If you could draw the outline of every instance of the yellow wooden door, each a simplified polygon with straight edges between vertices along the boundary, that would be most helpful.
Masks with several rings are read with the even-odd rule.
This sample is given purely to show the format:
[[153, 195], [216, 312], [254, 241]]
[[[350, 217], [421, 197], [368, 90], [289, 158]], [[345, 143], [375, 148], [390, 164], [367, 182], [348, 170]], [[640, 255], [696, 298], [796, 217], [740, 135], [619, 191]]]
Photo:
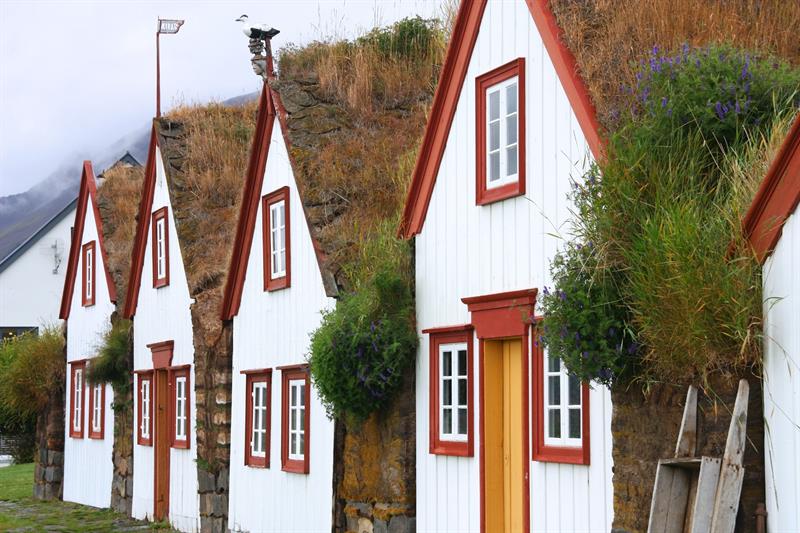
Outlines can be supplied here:
[[484, 341], [484, 444], [485, 456], [484, 471], [486, 532], [521, 533], [524, 526], [523, 402], [522, 385], [522, 347], [519, 339], [500, 341]]

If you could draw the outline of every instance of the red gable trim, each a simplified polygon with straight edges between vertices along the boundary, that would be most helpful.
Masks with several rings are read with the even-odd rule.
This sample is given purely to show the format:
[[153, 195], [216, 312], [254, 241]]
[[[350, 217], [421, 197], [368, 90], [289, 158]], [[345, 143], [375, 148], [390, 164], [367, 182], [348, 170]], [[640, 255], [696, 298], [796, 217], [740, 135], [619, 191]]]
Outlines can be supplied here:
[[[407, 238], [419, 233], [422, 229], [462, 87], [464, 82], [487, 2], [483, 0], [463, 0], [458, 13], [421, 147], [418, 156], [399, 231], [400, 236]], [[574, 57], [561, 40], [561, 32], [546, 0], [525, 0], [575, 114], [594, 156], [599, 159], [603, 153], [604, 146], [595, 109], [589, 97], [588, 91], [578, 75]]]
[[773, 251], [781, 236], [783, 225], [788, 217], [794, 212], [800, 202], [800, 115], [798, 115], [786, 139], [772, 164], [753, 201], [743, 221], [743, 230], [762, 264]]
[[130, 319], [135, 313], [138, 301], [138, 295], [140, 286], [147, 240], [151, 216], [150, 215], [154, 194], [156, 175], [156, 157], [157, 135], [155, 122], [152, 127], [142, 192], [137, 219], [137, 226], [132, 253], [130, 276], [123, 313], [123, 317]]
[[[117, 298], [116, 289], [108, 267], [108, 261], [104, 243], [102, 224], [96, 194], [96, 183], [91, 162], [84, 160], [83, 165], [74, 227], [70, 249], [59, 317], [64, 320], [69, 318], [71, 304], [77, 273], [77, 268], [82, 246], [82, 240], [87, 207], [91, 201], [107, 284], [110, 302], [116, 303]], [[96, 294], [96, 288], [92, 289]]]

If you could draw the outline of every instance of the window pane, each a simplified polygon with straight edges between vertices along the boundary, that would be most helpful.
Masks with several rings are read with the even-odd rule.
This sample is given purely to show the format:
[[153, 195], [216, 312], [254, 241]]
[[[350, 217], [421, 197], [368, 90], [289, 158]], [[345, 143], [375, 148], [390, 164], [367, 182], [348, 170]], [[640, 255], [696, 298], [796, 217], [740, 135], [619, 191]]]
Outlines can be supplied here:
[[290, 431], [291, 429], [293, 431], [297, 429], [296, 422], [296, 418], [297, 410], [291, 407], [290, 412]]
[[499, 89], [489, 93], [489, 120], [495, 120], [499, 118], [500, 102], [500, 93]]
[[571, 375], [568, 377], [569, 397], [569, 405], [581, 405], [581, 387], [580, 380], [575, 376]]
[[458, 379], [458, 405], [467, 405], [467, 379]]
[[569, 438], [581, 438], [581, 422], [580, 409], [569, 409]]
[[285, 211], [284, 204], [281, 202], [278, 209], [279, 213], [279, 223], [282, 228], [285, 224]]
[[467, 408], [460, 408], [458, 411], [458, 433], [462, 435], [467, 435]]
[[500, 123], [501, 122], [497, 121], [489, 124], [489, 150], [492, 151], [499, 149], [500, 145]]
[[443, 381], [442, 386], [443, 384], [443, 394], [442, 403], [444, 406], [448, 406], [452, 405], [452, 381], [448, 379]]
[[305, 444], [304, 433], [299, 434], [299, 444], [297, 452], [300, 455], [305, 455], [305, 447], [304, 449]]
[[560, 359], [557, 357], [550, 356], [549, 358], [548, 356], [548, 371], [551, 372], [559, 372], [560, 370]]
[[467, 376], [467, 350], [459, 350], [458, 355], [458, 361], [459, 359], [458, 368], [458, 376]]
[[443, 414], [443, 434], [452, 434], [452, 409], [444, 409]]
[[450, 351], [444, 351], [442, 354], [442, 376], [452, 376], [452, 359]]
[[299, 399], [299, 403], [300, 407], [305, 406], [305, 399], [306, 387], [304, 383], [300, 385], [299, 390], [300, 397]]
[[561, 413], [559, 409], [548, 410], [548, 436], [552, 438], [561, 438], [561, 424], [560, 415]]
[[509, 114], [517, 112], [517, 84], [516, 82], [506, 87], [506, 113]]
[[304, 410], [299, 410], [298, 413], [299, 423], [300, 429], [301, 431], [305, 431], [305, 414]]
[[500, 155], [498, 151], [489, 155], [489, 162], [490, 170], [489, 181], [497, 181], [500, 177]]
[[292, 406], [296, 406], [298, 402], [297, 401], [297, 387], [295, 386], [290, 386], [291, 392], [291, 400], [290, 405]]
[[507, 148], [506, 153], [506, 172], [507, 176], [517, 175], [517, 166], [518, 161], [517, 150], [517, 145]]
[[514, 115], [508, 116], [506, 120], [506, 139], [505, 141], [506, 145], [511, 145], [517, 143], [517, 116], [515, 113]]
[[561, 376], [548, 376], [548, 405], [556, 406], [560, 405], [560, 388]]
[[290, 453], [292, 454], [296, 454], [297, 452], [297, 434], [295, 433], [291, 433], [290, 436]]

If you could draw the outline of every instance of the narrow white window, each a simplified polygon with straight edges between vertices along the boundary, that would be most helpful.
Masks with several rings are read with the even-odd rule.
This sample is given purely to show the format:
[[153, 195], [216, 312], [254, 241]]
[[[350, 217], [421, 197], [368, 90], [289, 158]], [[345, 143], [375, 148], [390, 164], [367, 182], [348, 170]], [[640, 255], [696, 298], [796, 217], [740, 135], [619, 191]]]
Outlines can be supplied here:
[[545, 445], [580, 447], [582, 443], [582, 385], [579, 379], [569, 373], [561, 360], [554, 357], [545, 357], [544, 361], [545, 431]]
[[270, 250], [271, 278], [274, 279], [282, 277], [286, 275], [286, 240], [285, 207], [285, 202], [281, 200], [270, 205]]
[[166, 256], [165, 231], [166, 217], [160, 217], [156, 219], [156, 263], [157, 271], [156, 275], [157, 279], [162, 279], [166, 277]]
[[266, 382], [254, 382], [252, 388], [252, 414], [251, 454], [255, 457], [265, 457], [266, 451], [266, 434], [267, 392], [267, 386]]
[[85, 288], [85, 299], [90, 302], [93, 298], [93, 259], [94, 261], [93, 252], [93, 247], [88, 247], [85, 252], [86, 273]]
[[289, 447], [288, 458], [291, 460], [303, 460], [305, 456], [305, 414], [306, 380], [289, 380]]
[[440, 370], [439, 385], [439, 417], [440, 439], [451, 441], [466, 441], [468, 436], [468, 400], [467, 396], [468, 386], [467, 359], [468, 353], [466, 344], [442, 344], [439, 348], [439, 366]]
[[519, 130], [518, 117], [518, 77], [514, 76], [487, 89], [486, 91], [487, 157], [486, 163], [487, 167], [487, 190], [518, 181], [518, 134]]
[[103, 383], [93, 385], [92, 390], [93, 397], [92, 400], [92, 432], [98, 432], [101, 430], [102, 414], [102, 391]]
[[81, 431], [82, 411], [83, 385], [83, 370], [79, 368], [74, 371], [74, 387], [73, 410], [74, 410], [73, 417], [73, 431]]
[[185, 441], [187, 437], [186, 434], [186, 428], [187, 416], [186, 412], [187, 396], [187, 389], [186, 385], [187, 381], [186, 377], [176, 377], [175, 384], [176, 388], [175, 413], [175, 439], [181, 441]]
[[140, 423], [141, 435], [142, 439], [150, 439], [150, 379], [143, 379], [141, 385], [141, 419]]

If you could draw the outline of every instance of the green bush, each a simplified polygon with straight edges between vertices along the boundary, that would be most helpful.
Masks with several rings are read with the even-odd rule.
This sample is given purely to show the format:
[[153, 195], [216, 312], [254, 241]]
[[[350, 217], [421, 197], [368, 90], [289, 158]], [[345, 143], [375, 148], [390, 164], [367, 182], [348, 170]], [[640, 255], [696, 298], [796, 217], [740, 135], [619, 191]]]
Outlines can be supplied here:
[[761, 305], [760, 266], [747, 246], [743, 244], [740, 221], [764, 172], [765, 143], [775, 127], [784, 130], [788, 116], [796, 112], [800, 72], [773, 58], [753, 56], [724, 45], [697, 50], [683, 49], [674, 56], [661, 56], [655, 48], [639, 74], [619, 130], [611, 134], [607, 156], [575, 189], [572, 244], [565, 245], [551, 267], [555, 289], [543, 297], [543, 342], [547, 348], [563, 358], [568, 368], [581, 377], [606, 382], [633, 379], [679, 382], [705, 378], [711, 373], [758, 361]]
[[360, 267], [350, 271], [354, 279], [354, 290], [341, 296], [333, 310], [324, 314], [320, 327], [312, 334], [310, 364], [312, 378], [330, 417], [346, 417], [361, 421], [387, 404], [400, 385], [416, 354], [417, 339], [414, 321], [414, 301], [409, 269], [399, 267], [408, 264], [410, 254], [407, 243], [393, 236], [393, 224], [385, 223], [380, 230], [362, 245]]
[[[125, 398], [132, 385], [131, 368], [131, 340], [130, 336], [131, 324], [129, 320], [122, 319], [115, 322], [110, 329], [106, 331], [97, 349], [97, 355], [92, 359], [87, 371], [87, 376], [90, 381], [95, 382], [111, 383], [114, 389], [121, 397]], [[115, 409], [122, 407], [115, 404]]]

